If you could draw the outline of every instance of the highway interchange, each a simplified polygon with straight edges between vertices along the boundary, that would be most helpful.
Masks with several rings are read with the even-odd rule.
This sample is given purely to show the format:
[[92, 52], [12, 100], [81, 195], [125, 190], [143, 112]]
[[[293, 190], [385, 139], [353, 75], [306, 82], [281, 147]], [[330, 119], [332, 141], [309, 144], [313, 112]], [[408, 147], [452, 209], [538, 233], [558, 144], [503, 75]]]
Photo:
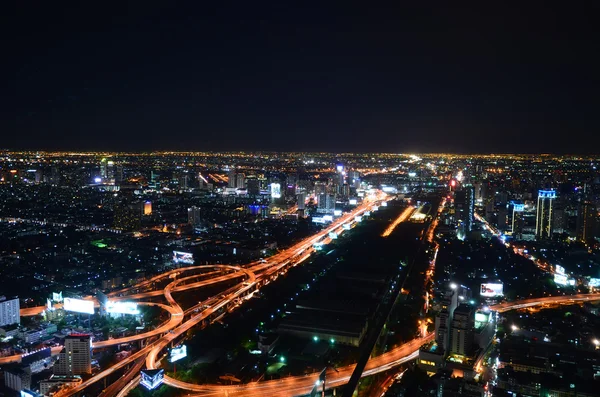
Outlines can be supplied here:
[[[331, 233], [341, 234], [346, 230], [342, 225], [356, 223], [364, 212], [372, 210], [388, 199], [382, 192], [366, 200], [352, 211], [345, 214], [319, 232], [264, 260], [253, 262], [243, 267], [223, 265], [192, 266], [170, 270], [134, 286], [107, 294], [110, 300], [135, 300], [163, 296], [168, 304], [139, 301], [140, 305], [157, 306], [169, 313], [169, 319], [153, 330], [135, 335], [95, 342], [92, 348], [97, 349], [144, 340], [148, 342], [140, 350], [61, 395], [66, 396], [76, 395], [95, 383], [115, 373], [125, 367], [135, 364], [133, 368], [109, 387], [102, 395], [124, 396], [139, 383], [139, 370], [144, 362], [147, 369], [159, 368], [161, 356], [169, 345], [178, 341], [189, 330], [199, 325], [205, 326], [226, 314], [266, 284], [274, 280], [291, 266], [296, 266], [309, 257], [314, 250], [315, 243], [328, 243], [332, 237]], [[195, 396], [292, 396], [310, 393], [318, 378], [316, 374], [301, 376], [292, 376], [278, 380], [256, 382], [232, 386], [190, 384], [165, 376], [164, 383], [173, 387], [189, 391]], [[367, 376], [388, 370], [416, 358], [420, 347], [434, 338], [432, 333], [397, 347], [368, 361], [363, 376]], [[240, 282], [217, 295], [209, 298], [184, 311], [171, 294], [186, 291], [236, 279]], [[600, 294], [537, 298], [503, 303], [489, 308], [501, 312], [529, 307], [570, 303], [595, 300], [600, 300]], [[327, 372], [326, 388], [341, 386], [347, 382], [355, 366], [351, 365]], [[415, 209], [409, 206], [392, 224], [385, 233], [389, 235], [398, 224], [407, 220]], [[169, 278], [175, 278], [161, 290], [137, 292]], [[21, 316], [39, 315], [46, 307], [22, 308]], [[0, 357], [0, 364], [20, 361], [20, 356]], [[182, 274], [207, 270], [211, 271], [178, 278]], [[53, 349], [54, 355], [61, 351], [58, 347]]]

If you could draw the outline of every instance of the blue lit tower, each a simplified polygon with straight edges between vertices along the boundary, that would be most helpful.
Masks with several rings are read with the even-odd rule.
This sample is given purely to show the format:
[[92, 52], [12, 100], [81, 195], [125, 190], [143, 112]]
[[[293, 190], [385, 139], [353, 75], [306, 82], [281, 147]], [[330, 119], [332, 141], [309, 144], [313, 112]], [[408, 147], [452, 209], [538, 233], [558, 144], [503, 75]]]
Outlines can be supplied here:
[[553, 190], [539, 190], [538, 195], [537, 207], [536, 222], [536, 238], [541, 239], [550, 238], [553, 232], [552, 227], [553, 207], [553, 203], [556, 198], [556, 192]]

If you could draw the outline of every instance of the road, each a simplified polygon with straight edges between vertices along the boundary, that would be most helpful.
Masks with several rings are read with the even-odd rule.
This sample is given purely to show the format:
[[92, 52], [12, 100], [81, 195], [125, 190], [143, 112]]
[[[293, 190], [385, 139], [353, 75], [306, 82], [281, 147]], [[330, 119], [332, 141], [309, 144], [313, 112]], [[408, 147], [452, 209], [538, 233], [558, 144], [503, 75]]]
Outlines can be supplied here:
[[[72, 389], [67, 392], [67, 396], [75, 394], [128, 365], [145, 356], [147, 368], [155, 368], [157, 364], [157, 357], [166, 346], [191, 328], [206, 320], [212, 315], [226, 310], [229, 305], [242, 298], [252, 291], [276, 279], [287, 266], [299, 264], [310, 256], [315, 243], [327, 237], [331, 231], [341, 231], [343, 223], [350, 223], [356, 221], [355, 217], [372, 208], [378, 202], [373, 199], [367, 200], [350, 212], [340, 217], [321, 231], [270, 257], [265, 261], [252, 262], [243, 268], [224, 265], [193, 266], [186, 268], [175, 269], [157, 276], [138, 285], [119, 291], [115, 295], [126, 293], [175, 274], [196, 270], [203, 267], [222, 268], [236, 270], [226, 276], [232, 280], [239, 278], [238, 272], [244, 272], [248, 278], [220, 295], [209, 299], [190, 309], [205, 307], [199, 314], [193, 316], [187, 321], [183, 321], [184, 313], [182, 309], [172, 296], [179, 283], [188, 278], [176, 280], [168, 284], [162, 292], [169, 305], [139, 302], [141, 304], [160, 305], [171, 313], [171, 319], [157, 329], [146, 333], [94, 343], [93, 348], [99, 348], [117, 344], [128, 343], [142, 339], [163, 334], [159, 339], [125, 359]], [[380, 201], [386, 197], [381, 193], [376, 199]], [[196, 288], [203, 283], [199, 282]]]
[[[167, 301], [167, 305], [141, 302], [139, 304], [158, 305], [170, 312], [171, 318], [157, 329], [147, 333], [95, 343], [95, 348], [130, 342], [155, 336], [159, 338], [134, 354], [69, 391], [67, 395], [75, 394], [127, 365], [132, 364], [141, 357], [145, 357], [146, 367], [150, 369], [159, 367], [159, 356], [170, 343], [176, 341], [190, 329], [200, 324], [206, 324], [216, 315], [222, 316], [236, 303], [248, 298], [256, 290], [275, 279], [286, 271], [288, 267], [297, 265], [309, 257], [314, 250], [313, 244], [327, 238], [330, 232], [343, 232], [343, 224], [357, 221], [356, 217], [376, 205], [376, 201], [372, 200], [363, 204], [350, 213], [344, 215], [316, 234], [270, 257], [265, 261], [255, 261], [243, 267], [220, 265], [211, 265], [206, 267], [229, 269], [234, 271], [221, 277], [231, 280], [240, 279], [240, 273], [244, 273], [246, 278], [220, 295], [212, 297], [187, 310], [186, 314], [198, 309], [203, 309], [184, 321], [184, 312], [171, 294], [188, 285], [178, 285], [197, 276], [185, 277], [170, 283], [161, 291]], [[317, 375], [290, 377], [279, 380], [232, 386], [190, 384], [165, 376], [164, 380], [166, 384], [205, 396], [263, 396], [268, 394], [275, 396], [291, 396], [310, 392], [318, 376]], [[379, 356], [371, 358], [367, 363], [363, 376], [367, 376], [388, 370], [417, 357], [420, 346], [433, 340], [433, 333], [398, 347]], [[502, 312], [525, 307], [549, 304], [559, 304], [571, 301], [600, 300], [600, 294], [533, 299], [497, 305], [491, 308]], [[327, 387], [337, 387], [346, 384], [355, 366], [353, 365], [328, 373]], [[128, 388], [136, 384], [132, 374], [119, 379], [120, 384]], [[200, 267], [192, 267], [173, 270], [168, 276], [161, 275], [154, 277], [155, 281], [167, 277], [171, 274], [197, 270]], [[406, 221], [414, 209], [409, 208], [401, 214]], [[198, 289], [206, 280], [188, 284]], [[124, 291], [131, 291], [141, 286], [137, 285]]]

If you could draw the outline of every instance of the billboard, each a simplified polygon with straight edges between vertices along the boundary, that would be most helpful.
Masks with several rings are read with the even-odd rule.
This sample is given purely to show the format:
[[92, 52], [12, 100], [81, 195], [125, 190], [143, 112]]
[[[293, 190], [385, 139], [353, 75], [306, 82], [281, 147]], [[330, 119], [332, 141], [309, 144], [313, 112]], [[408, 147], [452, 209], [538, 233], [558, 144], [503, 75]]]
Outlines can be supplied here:
[[58, 293], [54, 292], [52, 294], [52, 301], [57, 302], [62, 302], [63, 300], [62, 291]]
[[163, 382], [164, 376], [164, 369], [146, 370], [141, 370], [141, 377], [140, 384], [148, 390], [153, 390], [160, 386]]
[[338, 237], [337, 233], [333, 232], [329, 232], [328, 237], [329, 235], [329, 238], [333, 239], [337, 239]]
[[554, 277], [554, 282], [559, 285], [567, 285], [568, 283], [567, 278], [568, 277], [563, 274], [555, 274]]
[[137, 303], [136, 302], [118, 301], [108, 301], [106, 305], [106, 309], [107, 313], [123, 314], [136, 315], [140, 314]]
[[354, 220], [357, 222], [361, 222], [362, 220], [362, 216], [355, 216]]
[[589, 285], [591, 287], [600, 287], [600, 278], [590, 278], [588, 286]]
[[565, 275], [565, 268], [559, 265], [556, 265], [555, 268], [555, 273], [561, 275]]
[[94, 302], [90, 300], [86, 300], [71, 298], [64, 298], [64, 310], [73, 312], [90, 314], [94, 314]]
[[503, 284], [501, 283], [481, 283], [480, 295], [486, 297], [492, 297], [503, 296]]
[[193, 254], [185, 252], [175, 251], [173, 251], [173, 261], [174, 263], [178, 263], [193, 264], [194, 262]]
[[180, 345], [175, 347], [170, 350], [169, 362], [173, 363], [187, 356], [187, 349], [186, 345]]
[[357, 205], [357, 199], [349, 199], [349, 205]]
[[271, 196], [273, 199], [282, 197], [281, 196], [281, 185], [278, 183], [273, 183], [270, 185], [271, 189]]

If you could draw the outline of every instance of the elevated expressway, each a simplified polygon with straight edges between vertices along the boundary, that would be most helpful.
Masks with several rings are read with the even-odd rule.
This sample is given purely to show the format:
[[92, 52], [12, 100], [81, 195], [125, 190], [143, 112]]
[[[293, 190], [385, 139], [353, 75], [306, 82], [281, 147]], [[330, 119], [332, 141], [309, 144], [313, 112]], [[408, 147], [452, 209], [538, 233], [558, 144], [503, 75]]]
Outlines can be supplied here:
[[[313, 245], [328, 238], [330, 232], [343, 233], [343, 224], [355, 222], [355, 218], [376, 205], [376, 200], [362, 204], [350, 213], [344, 215], [323, 230], [272, 256], [266, 261], [253, 262], [243, 267], [223, 265], [190, 266], [169, 271], [137, 285], [109, 294], [112, 299], [140, 299], [163, 295], [168, 303], [138, 302], [143, 305], [157, 306], [169, 312], [171, 318], [154, 330], [136, 335], [93, 343], [93, 348], [100, 348], [147, 339], [149, 344], [132, 355], [63, 394], [67, 396], [75, 395], [91, 385], [123, 368], [134, 364], [139, 365], [139, 360], [144, 359], [147, 368], [152, 369], [160, 366], [159, 356], [169, 344], [178, 340], [190, 329], [196, 326], [205, 326], [224, 315], [235, 307], [236, 303], [251, 296], [253, 292], [285, 272], [289, 266], [295, 266], [308, 258], [314, 249]], [[233, 386], [190, 384], [165, 376], [164, 383], [193, 393], [198, 396], [263, 396], [269, 394], [275, 396], [291, 396], [309, 393], [318, 378], [318, 374], [295, 376], [273, 381], [265, 381]], [[432, 333], [397, 347], [368, 361], [363, 376], [379, 373], [416, 358], [420, 347], [434, 338]], [[184, 311], [171, 295], [175, 292], [185, 291], [220, 282], [236, 280], [243, 280], [219, 295], [210, 298]], [[500, 304], [490, 308], [502, 312], [528, 307], [563, 304], [585, 301], [600, 300], [600, 294], [538, 298]], [[197, 281], [191, 280], [209, 274], [202, 273], [173, 280], [161, 291], [136, 292], [152, 283], [176, 275], [209, 268], [220, 270], [213, 278]], [[327, 373], [327, 388], [342, 386], [347, 382], [354, 368], [354, 364]], [[139, 376], [135, 376], [122, 376], [111, 386], [111, 390], [120, 390], [117, 395], [121, 396], [139, 383]], [[223, 271], [231, 272], [223, 275]]]

